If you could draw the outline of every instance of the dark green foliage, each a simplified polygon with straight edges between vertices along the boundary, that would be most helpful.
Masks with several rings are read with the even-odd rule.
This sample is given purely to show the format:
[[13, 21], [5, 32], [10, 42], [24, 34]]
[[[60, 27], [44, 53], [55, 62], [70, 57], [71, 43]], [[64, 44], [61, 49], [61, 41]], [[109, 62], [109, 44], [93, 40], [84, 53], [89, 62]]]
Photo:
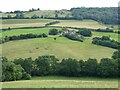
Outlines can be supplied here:
[[65, 34], [63, 34], [63, 36], [68, 38], [69, 39], [77, 41], [83, 42], [84, 38], [82, 35], [73, 34], [67, 33]]
[[20, 59], [15, 59], [14, 62], [16, 65], [21, 65], [22, 67], [23, 69], [24, 67], [25, 72], [31, 75], [33, 62], [32, 59], [33, 58], [28, 58], [24, 59], [18, 58]]
[[47, 35], [43, 33], [44, 34], [21, 34], [17, 36], [8, 36], [10, 37], [6, 36], [6, 37], [1, 39], [1, 43], [4, 43], [9, 41], [20, 40], [32, 38], [44, 38], [49, 37]]
[[24, 80], [30, 80], [31, 79], [31, 75], [26, 73], [27, 72], [24, 72], [22, 78]]
[[118, 15], [117, 17], [118, 13], [118, 8], [117, 7], [113, 7], [107, 8], [109, 7], [99, 8], [88, 8], [83, 7], [79, 8], [72, 8], [70, 11], [75, 19], [81, 20], [84, 19], [90, 19], [95, 20], [101, 22], [105, 24], [117, 24], [118, 22]]
[[118, 75], [118, 63], [116, 63], [116, 61], [108, 58], [105, 58], [101, 59], [101, 61], [97, 69], [98, 75], [102, 77], [117, 77]]
[[120, 43], [114, 40], [111, 40], [110, 37], [106, 36], [104, 36], [100, 37], [102, 38], [98, 37], [93, 38], [93, 39], [92, 43], [95, 44], [108, 47], [116, 49], [119, 49], [120, 45]]
[[[31, 75], [27, 74], [21, 66], [22, 65], [17, 65], [12, 62], [7, 60], [7, 58], [2, 58], [2, 81], [12, 81], [24, 79], [29, 76]], [[25, 78], [24, 73], [26, 73], [26, 77]], [[30, 78], [29, 77], [29, 79], [30, 79]]]
[[112, 29], [107, 28], [105, 29], [98, 29], [95, 31], [100, 32], [114, 32], [114, 30]]
[[57, 62], [59, 60], [55, 58], [55, 56], [39, 56], [39, 57], [35, 59], [35, 65], [36, 75], [38, 75], [42, 76], [50, 74], [54, 74], [56, 70], [55, 71], [56, 67], [55, 69], [56, 65]]
[[60, 66], [59, 70], [59, 74], [65, 76], [78, 76], [79, 74], [79, 65], [78, 61], [74, 59], [69, 58], [67, 59], [63, 59], [61, 63], [59, 64]]
[[79, 33], [84, 36], [89, 37], [93, 36], [92, 35], [92, 34], [91, 30], [90, 30], [84, 29], [86, 30], [79, 30]]
[[[23, 79], [28, 80], [31, 78], [30, 73], [33, 76], [40, 76], [53, 75], [57, 75], [78, 77], [83, 76], [105, 77], [118, 77], [118, 74], [120, 77], [120, 58], [118, 57], [113, 58], [115, 59], [104, 58], [103, 57], [99, 63], [98, 63], [96, 59], [89, 59], [86, 61], [81, 60], [79, 61], [75, 59], [67, 58], [69, 59], [64, 59], [60, 62], [55, 56], [40, 56], [34, 60], [30, 59], [32, 58], [20, 59], [16, 59], [15, 58], [14, 63], [12, 61], [8, 61], [7, 58], [3, 57], [2, 60], [2, 81], [10, 81], [19, 80]], [[116, 52], [114, 52], [113, 57], [115, 53], [116, 55]]]
[[97, 75], [97, 71], [98, 63], [96, 59], [87, 59], [89, 60], [85, 61], [84, 66], [84, 71], [86, 76], [96, 76]]
[[58, 34], [58, 30], [56, 29], [50, 29], [49, 31], [49, 35], [57, 35]]
[[112, 56], [113, 59], [117, 59], [120, 58], [120, 50], [116, 51], [115, 51]]

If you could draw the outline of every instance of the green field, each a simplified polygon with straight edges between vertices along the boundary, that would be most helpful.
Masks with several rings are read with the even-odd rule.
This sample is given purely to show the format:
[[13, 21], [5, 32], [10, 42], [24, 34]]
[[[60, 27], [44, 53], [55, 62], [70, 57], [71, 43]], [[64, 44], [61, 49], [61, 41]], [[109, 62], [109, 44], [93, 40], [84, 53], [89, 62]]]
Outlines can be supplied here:
[[[89, 38], [86, 38], [84, 42], [73, 41], [63, 37], [55, 36], [50, 36], [47, 38], [42, 38], [30, 39], [22, 40], [12, 41], [2, 44], [3, 54], [3, 56], [5, 56], [11, 59], [20, 58], [25, 58], [29, 57], [36, 58], [37, 56], [46, 55], [54, 55], [61, 59], [70, 57], [72, 58], [88, 60], [86, 59], [90, 58], [95, 58], [100, 60], [100, 59], [104, 57], [108, 57], [110, 58], [115, 50], [115, 49], [110, 48], [102, 46], [98, 46], [98, 45], [91, 44], [92, 38], [98, 36], [100, 37], [104, 35], [107, 36], [111, 35], [110, 36], [111, 38], [115, 40], [118, 40], [118, 34], [114, 33], [108, 33], [96, 32], [92, 32], [93, 34], [93, 36]], [[36, 34], [40, 34], [44, 33], [48, 34], [48, 31], [52, 28], [48, 27], [50, 28], [43, 28], [25, 29], [17, 29], [3, 32], [2, 35], [2, 37], [9, 36], [24, 34], [32, 33]], [[52, 38], [57, 37], [57, 39], [56, 41]], [[58, 28], [58, 30], [61, 30], [61, 28]], [[99, 54], [98, 52], [99, 50]], [[36, 49], [37, 48], [39, 49]]]
[[[60, 59], [67, 58], [74, 58], [78, 60], [83, 59], [83, 60], [87, 60], [89, 58], [96, 58], [99, 62], [101, 58], [111, 58], [113, 52], [117, 50], [115, 49], [114, 49], [102, 46], [92, 44], [91, 42], [93, 37], [95, 37], [110, 36], [112, 40], [113, 39], [117, 41], [118, 41], [118, 34], [114, 33], [109, 33], [92, 31], [93, 35], [92, 37], [87, 37], [84, 42], [80, 42], [71, 40], [64, 37], [59, 37], [59, 35], [54, 36], [50, 36], [46, 38], [38, 38], [21, 40], [11, 41], [1, 44], [0, 43], [0, 47], [2, 47], [2, 56], [6, 56], [9, 60], [13, 60], [17, 58], [26, 58], [31, 57], [34, 59], [38, 57], [38, 56], [47, 55], [54, 55], [58, 58]], [[34, 77], [33, 76], [31, 80], [24, 80], [8, 82], [3, 82], [3, 88], [118, 88], [118, 80], [116, 79], [110, 79], [81, 77], [73, 77], [51, 76], [47, 76], [45, 77]], [[14, 29], [9, 31], [5, 31], [1, 33], [0, 32], [0, 37], [11, 36], [16, 35], [33, 33], [34, 34], [40, 34], [44, 33], [48, 34], [48, 31], [52, 28], [57, 28], [53, 26], [67, 27], [89, 28], [95, 29], [102, 28], [111, 27], [92, 20], [85, 20], [81, 21], [71, 20], [60, 20], [59, 19], [60, 23], [52, 25], [52, 26], [52, 27], [40, 28], [20, 29]], [[15, 20], [17, 19], [12, 19], [10, 20], [3, 20], [3, 28], [7, 28], [10, 27], [14, 28], [25, 27], [36, 27], [43, 26], [47, 23], [55, 20], [49, 19], [21, 19]], [[31, 13], [28, 13], [28, 15], [32, 15], [32, 11]], [[63, 28], [58, 28], [56, 29], [60, 30]], [[54, 40], [54, 37], [58, 38], [56, 39], [58, 40]]]
[[[2, 28], [6, 28], [10, 27], [13, 28], [28, 27], [34, 27], [45, 26], [45, 24], [49, 22], [55, 21], [57, 20], [49, 19], [12, 19], [8, 20], [2, 20]], [[104, 29], [108, 27], [111, 27], [106, 25], [105, 25], [92, 20], [81, 20], [83, 21], [79, 20], [58, 20], [56, 21], [60, 21], [60, 23], [52, 25], [53, 26], [69, 27], [86, 28], [90, 28], [95, 29], [101, 28]]]
[[14, 28], [27, 27], [35, 27], [46, 26], [44, 25], [50, 22], [55, 21], [51, 19], [12, 19], [8, 20], [10, 19], [4, 19], [6, 20], [2, 20], [2, 28], [9, 28], [7, 27]]
[[[63, 58], [67, 58], [69, 57], [79, 59], [85, 59], [85, 60], [89, 58], [93, 58], [100, 59], [104, 57], [109, 57], [109, 59], [112, 55], [112, 53], [116, 50], [109, 48], [105, 47], [91, 44], [87, 39], [83, 44], [83, 42], [73, 41], [66, 38], [61, 37], [57, 37], [57, 38], [56, 42], [53, 38], [54, 37], [48, 37], [50, 38], [46, 38], [40, 39], [39, 38], [33, 39], [23, 40], [15, 41], [11, 41], [3, 44], [2, 46], [3, 52], [3, 56], [5, 56], [11, 59], [18, 58], [24, 58], [31, 57], [36, 58], [37, 56], [46, 55], [54, 55], [61, 59]], [[99, 54], [98, 52], [99, 50]]]
[[2, 85], [3, 88], [118, 88], [118, 80], [116, 79], [108, 79], [96, 78], [78, 77], [74, 78], [76, 77], [70, 77], [54, 76], [47, 76], [45, 77], [33, 77], [32, 80], [28, 80], [16, 81], [8, 82], [4, 82]]
[[[38, 28], [24, 29], [15, 29], [7, 31], [0, 33], [0, 36], [4, 37], [6, 36], [10, 36], [17, 35], [15, 36], [22, 34], [30, 34], [28, 33], [37, 34], [44, 34], [42, 33], [48, 34], [49, 30], [54, 28], [56, 27], [48, 28], [50, 27], [46, 28]], [[55, 29], [61, 30], [61, 28], [57, 28]]]

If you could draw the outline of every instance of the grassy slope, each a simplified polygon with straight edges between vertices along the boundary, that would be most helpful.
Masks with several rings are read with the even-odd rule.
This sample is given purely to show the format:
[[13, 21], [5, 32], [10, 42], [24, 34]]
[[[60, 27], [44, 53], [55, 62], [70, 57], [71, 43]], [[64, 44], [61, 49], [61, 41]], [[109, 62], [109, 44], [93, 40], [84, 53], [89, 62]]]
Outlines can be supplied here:
[[103, 29], [107, 27], [106, 25], [98, 23], [98, 22], [91, 20], [85, 20], [81, 21], [77, 20], [60, 20], [60, 23], [52, 25], [53, 26], [58, 26], [71, 27], [85, 28], [90, 28], [95, 29], [102, 28]]
[[78, 77], [80, 78], [76, 77], [77, 78], [73, 77], [69, 77], [55, 76], [48, 76], [44, 77], [33, 77], [32, 80], [15, 81], [9, 82], [4, 82], [3, 84], [3, 88], [117, 88], [118, 86], [118, 80], [116, 79], [108, 79], [94, 78], [90, 78]]
[[[38, 10], [40, 11], [36, 11], [25, 13], [25, 15], [24, 13], [25, 17], [30, 17], [34, 15], [40, 16], [41, 18], [42, 14], [44, 16], [51, 17], [55, 17], [55, 10]], [[69, 14], [70, 18], [71, 17], [71, 13], [69, 11], [59, 10], [60, 13], [58, 13], [59, 18], [60, 17], [64, 17]]]
[[8, 19], [6, 20], [2, 20], [2, 28], [6, 28], [11, 27], [12, 28], [25, 27], [34, 27], [43, 26], [47, 23], [54, 21], [55, 20], [49, 19], [9, 19], [11, 20]]
[[[43, 33], [48, 34], [49, 30], [53, 28], [34, 28], [34, 29], [33, 28], [32, 29], [15, 29], [15, 30], [5, 31], [5, 32], [0, 33], [0, 36], [5, 37], [6, 36], [20, 35], [20, 34], [29, 34], [29, 33], [33, 33], [33, 34], [43, 34]], [[61, 30], [60, 28], [56, 28], [56, 29]], [[54, 28], [54, 27], [53, 27]]]
[[[50, 22], [55, 21], [55, 20], [51, 19], [13, 19], [9, 20], [3, 20], [2, 23], [3, 23], [2, 26], [4, 28], [8, 28], [9, 27], [13, 28], [20, 27], [32, 27], [30, 26], [34, 27], [39, 26], [43, 26], [47, 23]], [[60, 21], [60, 23], [53, 25], [51, 26], [56, 26], [71, 27], [86, 28], [94, 28], [92, 29], [104, 28], [109, 27], [103, 24], [101, 24], [95, 21], [91, 20], [85, 20], [81, 21], [77, 20], [56, 20], [58, 21]]]
[[[51, 37], [43, 39], [33, 39], [23, 40], [8, 42], [4, 44], [3, 45], [3, 55], [8, 57], [9, 58], [13, 59], [14, 58], [22, 57], [23, 58], [32, 56], [34, 58], [40, 55], [54, 55], [61, 59], [62, 58], [67, 58], [69, 57], [79, 59], [88, 59], [88, 57], [92, 58], [96, 58], [99, 59], [103, 57], [111, 57], [112, 53], [116, 50], [113, 49], [101, 46], [99, 46], [91, 44], [92, 38], [86, 38], [85, 42], [82, 43], [82, 42], [73, 41], [62, 37], [54, 36], [58, 38], [57, 39], [55, 42], [53, 39], [53, 37]], [[6, 35], [9, 36], [24, 34], [31, 33], [37, 34], [44, 33], [48, 33], [48, 32], [50, 28], [37, 28], [33, 29], [17, 29], [9, 31], [6, 31], [2, 33], [4, 38]], [[110, 35], [112, 39], [117, 40], [118, 35], [114, 33], [109, 33], [93, 32], [93, 37], [97, 36], [101, 36], [100, 37], [104, 35], [107, 36], [105, 35], [109, 36]], [[35, 49], [38, 48], [40, 49]], [[98, 52], [99, 50], [99, 54]]]
[[[95, 58], [99, 59], [105, 57], [111, 57], [112, 53], [116, 50], [113, 49], [101, 46], [94, 45], [89, 42], [86, 40], [84, 43], [70, 40], [62, 37], [57, 37], [57, 40], [55, 41], [54, 42], [53, 37], [48, 37], [50, 38], [38, 39], [40, 38], [35, 39], [21, 40], [17, 41], [13, 41], [5, 43], [1, 46], [4, 46], [2, 47], [3, 51], [3, 56], [5, 56], [11, 59], [15, 58], [19, 58], [21, 57], [23, 58], [28, 57], [32, 56], [30, 57], [36, 58], [37, 56], [44, 55], [54, 55], [61, 59], [63, 58], [67, 58], [69, 57], [79, 59], [85, 59], [85, 60], [89, 58]], [[98, 52], [99, 50], [99, 54]], [[39, 49], [36, 49], [37, 48]]]

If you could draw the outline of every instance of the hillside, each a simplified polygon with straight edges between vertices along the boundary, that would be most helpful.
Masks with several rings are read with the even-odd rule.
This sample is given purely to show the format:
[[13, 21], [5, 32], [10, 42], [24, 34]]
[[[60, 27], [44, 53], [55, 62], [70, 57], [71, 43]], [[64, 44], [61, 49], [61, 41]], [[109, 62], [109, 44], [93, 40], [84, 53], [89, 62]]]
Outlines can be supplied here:
[[52, 25], [50, 26], [55, 26], [66, 27], [70, 27], [85, 28], [98, 29], [99, 28], [104, 29], [108, 27], [110, 27], [110, 26], [102, 24], [93, 20], [61, 20], [47, 19], [4, 19], [6, 20], [2, 20], [2, 28], [5, 29], [6, 27], [6, 29], [10, 27], [10, 28], [14, 28], [29, 27], [37, 27], [46, 26], [44, 25], [50, 22], [59, 21], [59, 23]]
[[[63, 58], [67, 58], [69, 57], [78, 59], [82, 59], [87, 60], [89, 58], [95, 58], [99, 60], [104, 57], [108, 57], [110, 58], [115, 50], [107, 47], [91, 44], [92, 37], [88, 38], [83, 42], [73, 41], [63, 37], [55, 36], [49, 36], [48, 38], [44, 38], [28, 39], [24, 40], [12, 41], [5, 43], [2, 45], [3, 51], [3, 56], [5, 56], [11, 59], [20, 58], [20, 57], [23, 58], [31, 57], [36, 58], [37, 56], [46, 55], [54, 55], [61, 59]], [[53, 28], [53, 27], [49, 28], [45, 28], [27, 29], [17, 29], [9, 31], [6, 31], [2, 33], [2, 35], [3, 37], [8, 36], [18, 35], [23, 34], [27, 34], [31, 33], [36, 34], [40, 34], [44, 33], [48, 34], [49, 30]], [[95, 32], [91, 32], [93, 33], [93, 37], [98, 36], [100, 37], [104, 35], [107, 36], [109, 36], [110, 35], [112, 39], [117, 40], [118, 35], [114, 33], [107, 33]], [[52, 38], [56, 37], [57, 39], [56, 41]], [[61, 28], [58, 28], [58, 30], [61, 30]], [[99, 52], [99, 53], [96, 52], [100, 51]]]

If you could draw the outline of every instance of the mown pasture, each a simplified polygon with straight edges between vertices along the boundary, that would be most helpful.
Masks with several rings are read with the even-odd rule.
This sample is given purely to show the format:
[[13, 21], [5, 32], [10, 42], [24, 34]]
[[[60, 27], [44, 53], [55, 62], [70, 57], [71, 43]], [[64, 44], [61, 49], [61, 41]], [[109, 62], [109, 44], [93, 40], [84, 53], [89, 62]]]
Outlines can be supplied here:
[[2, 20], [2, 26], [3, 30], [5, 28], [11, 27], [9, 28], [15, 28], [28, 27], [35, 27], [46, 26], [44, 25], [50, 22], [55, 21], [51, 19], [12, 19], [8, 20], [10, 19], [4, 19], [6, 20]]
[[83, 21], [79, 20], [60, 20], [60, 23], [52, 25], [52, 26], [56, 26], [69, 27], [74, 27], [81, 28], [85, 28], [98, 29], [99, 28], [104, 29], [108, 27], [108, 26], [105, 25], [92, 20], [81, 20]]
[[[56, 57], [61, 59], [64, 58], [72, 57], [70, 58], [82, 59], [87, 60], [89, 58], [95, 58], [100, 60], [100, 59], [104, 57], [109, 57], [109, 59], [112, 55], [112, 53], [116, 50], [114, 49], [113, 49], [106, 47], [90, 44], [92, 43], [87, 41], [89, 40], [87, 40], [84, 42], [73, 41], [63, 37], [55, 37], [57, 38], [56, 42], [53, 38], [54, 37], [51, 37], [47, 38], [41, 38], [31, 39], [15, 41], [12, 41], [2, 44], [3, 53], [2, 51], [3, 56], [7, 56], [5, 57], [12, 59], [10, 60], [17, 58], [25, 58], [29, 57], [36, 58], [37, 56], [46, 55], [53, 55], [58, 56]], [[99, 50], [99, 54], [98, 52]]]
[[28, 80], [16, 81], [8, 82], [4, 82], [2, 85], [3, 88], [118, 88], [118, 80], [116, 79], [109, 79], [109, 78], [107, 79], [87, 77], [71, 77], [55, 76], [46, 76], [42, 77], [33, 77], [32, 80]]
[[5, 19], [7, 20], [2, 20], [2, 28], [9, 28], [7, 27], [13, 28], [28, 27], [35, 27], [46, 26], [44, 25], [50, 22], [57, 21], [61, 22], [60, 23], [52, 25], [53, 26], [69, 27], [86, 28], [98, 29], [99, 28], [104, 29], [108, 27], [109, 27], [109, 26], [102, 24], [92, 20], [60, 20], [46, 19], [9, 19], [11, 20]]

